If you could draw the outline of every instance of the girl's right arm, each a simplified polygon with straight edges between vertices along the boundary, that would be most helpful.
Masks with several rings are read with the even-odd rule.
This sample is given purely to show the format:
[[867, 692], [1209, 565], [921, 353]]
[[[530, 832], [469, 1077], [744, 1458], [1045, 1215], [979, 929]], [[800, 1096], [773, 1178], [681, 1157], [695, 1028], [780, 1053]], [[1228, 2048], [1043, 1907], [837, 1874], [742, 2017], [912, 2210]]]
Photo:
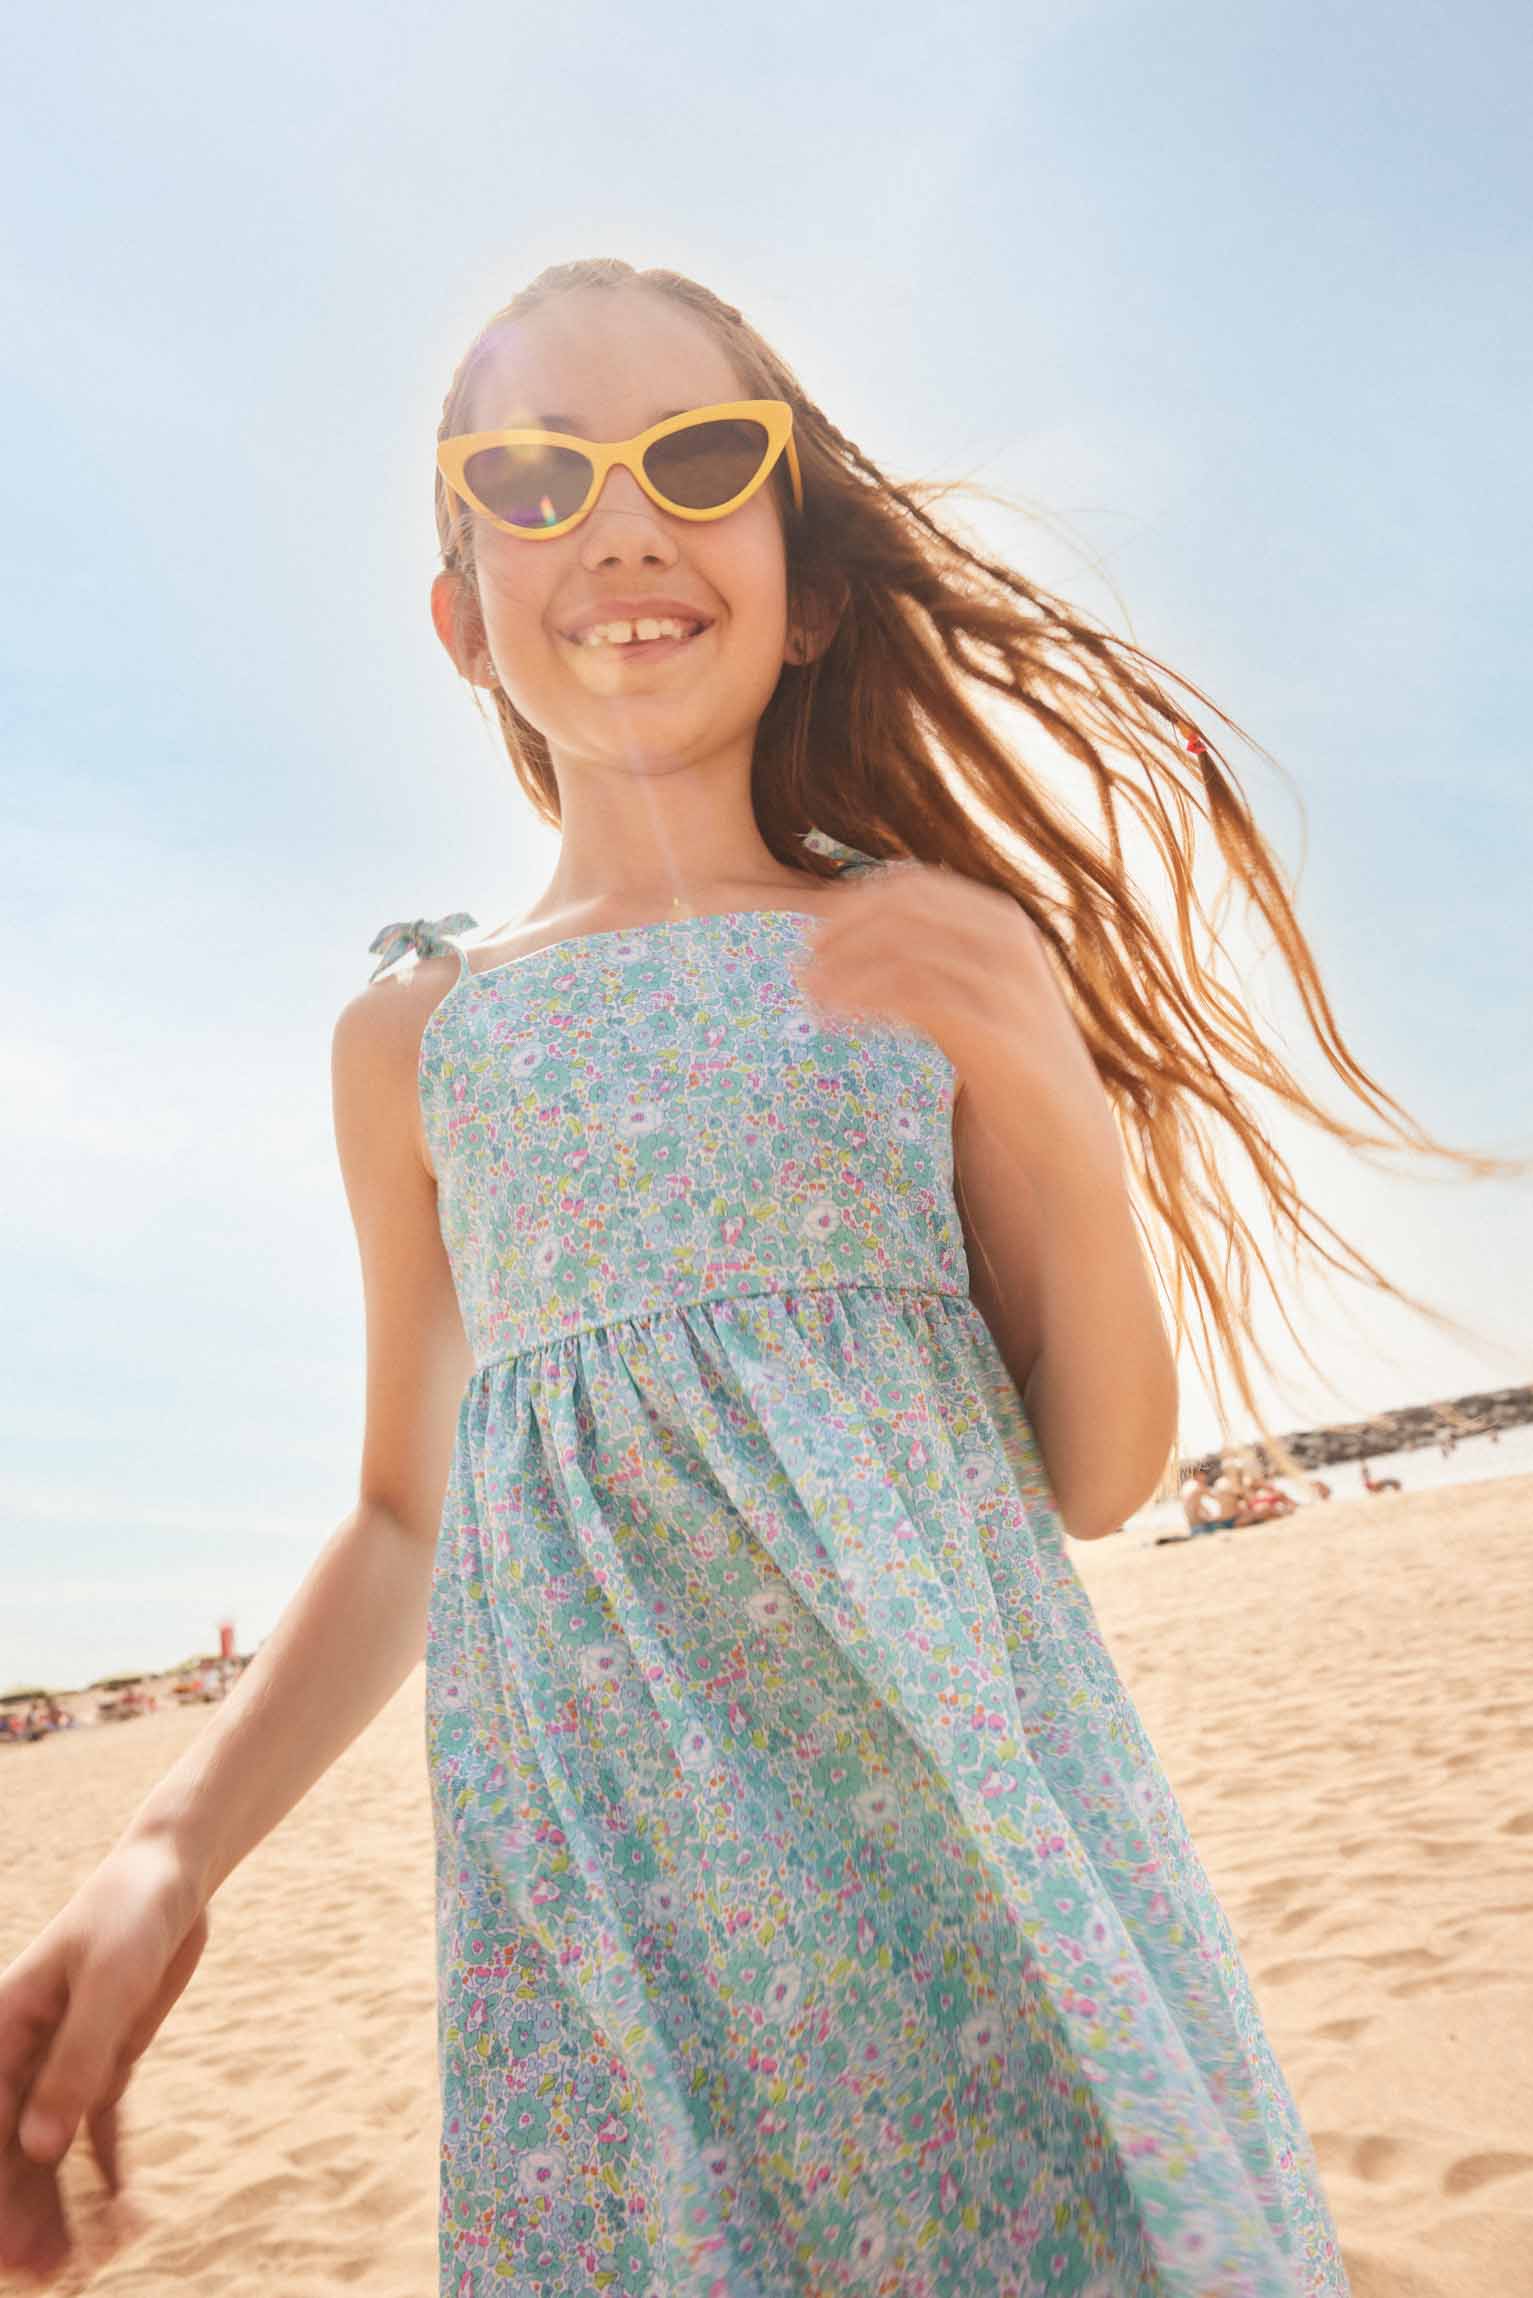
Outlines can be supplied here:
[[223, 1881], [363, 1731], [422, 1657], [434, 1553], [463, 1389], [473, 1366], [436, 1217], [436, 1190], [420, 1141], [416, 1078], [421, 1026], [457, 969], [452, 958], [424, 959], [409, 979], [370, 986], [344, 1009], [334, 1030], [332, 1071], [336, 1140], [362, 1262], [366, 1324], [366, 1417], [358, 1501], [332, 1535], [274, 1629], [223, 1704], [134, 1815], [115, 1846], [26, 1950], [0, 1974], [0, 2264], [55, 2270], [68, 2248], [55, 2190], [44, 2186], [83, 2118], [115, 2192], [115, 2110], [136, 2060], [192, 1974], [207, 1935], [206, 1905]]
[[419, 1147], [416, 1077], [421, 1028], [454, 959], [422, 961], [411, 980], [380, 983], [361, 993], [341, 1014], [334, 1033], [332, 1072], [337, 1145], [362, 1262], [366, 1326], [365, 1429], [357, 1503], [323, 1548], [298, 1592], [212, 1722], [152, 1791], [125, 1831], [128, 1839], [156, 1838], [170, 1844], [204, 1902], [371, 1722], [424, 1655], [430, 1581], [460, 1398], [472, 1366], [437, 1216], [435, 1183]]

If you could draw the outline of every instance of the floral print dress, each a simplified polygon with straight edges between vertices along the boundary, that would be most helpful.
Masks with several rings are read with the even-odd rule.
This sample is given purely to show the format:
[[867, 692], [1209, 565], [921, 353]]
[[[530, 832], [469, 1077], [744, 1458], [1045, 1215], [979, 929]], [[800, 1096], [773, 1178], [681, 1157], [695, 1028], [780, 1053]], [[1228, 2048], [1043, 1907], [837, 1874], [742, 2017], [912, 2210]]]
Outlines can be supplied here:
[[[417, 1074], [444, 1239], [476, 1365], [461, 1400], [429, 1601], [425, 1733], [436, 1842], [441, 2298], [1319, 2298], [1348, 2288], [1312, 2149], [1266, 2035], [1232, 1934], [1076, 1572], [1023, 1404], [971, 1296], [952, 1179], [953, 1068], [933, 1041], [899, 1027], [818, 1016], [793, 981], [807, 915], [771, 909], [688, 916], [568, 939], [458, 978], [426, 1021]], [[462, 915], [383, 929], [384, 958], [449, 947]], [[812, 832], [848, 868], [873, 861]]]

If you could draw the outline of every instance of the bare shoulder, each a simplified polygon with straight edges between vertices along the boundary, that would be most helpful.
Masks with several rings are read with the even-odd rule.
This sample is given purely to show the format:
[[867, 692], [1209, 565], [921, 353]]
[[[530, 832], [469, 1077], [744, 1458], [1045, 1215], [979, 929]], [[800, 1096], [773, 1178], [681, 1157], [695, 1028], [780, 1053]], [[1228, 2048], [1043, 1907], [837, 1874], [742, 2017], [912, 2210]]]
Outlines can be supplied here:
[[348, 1000], [337, 1017], [332, 1037], [332, 1074], [338, 1120], [344, 1112], [358, 1122], [403, 1128], [427, 1173], [431, 1171], [421, 1120], [417, 1082], [422, 1037], [428, 1018], [459, 977], [457, 956], [449, 951], [427, 956], [369, 983]]

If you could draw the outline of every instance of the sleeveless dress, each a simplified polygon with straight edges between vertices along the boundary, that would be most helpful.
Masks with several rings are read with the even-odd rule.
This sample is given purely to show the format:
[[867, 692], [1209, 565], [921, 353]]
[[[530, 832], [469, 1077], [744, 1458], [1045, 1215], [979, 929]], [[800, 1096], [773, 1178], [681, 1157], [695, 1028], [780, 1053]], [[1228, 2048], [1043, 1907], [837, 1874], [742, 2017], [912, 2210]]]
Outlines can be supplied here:
[[[953, 1068], [933, 1041], [897, 1026], [819, 1016], [794, 984], [806, 912], [700, 914], [577, 936], [475, 974], [466, 964], [425, 1025], [417, 1075], [444, 1240], [476, 1366], [462, 1397], [429, 1599], [425, 1733], [436, 1847], [441, 2298], [1316, 2298], [1348, 2289], [1312, 2148], [1264, 2030], [1233, 1936], [1075, 1570], [1021, 1398], [972, 1299], [952, 1179]], [[383, 929], [373, 949], [435, 951], [474, 920], [464, 914]], [[815, 831], [809, 839], [856, 870], [879, 865]]]

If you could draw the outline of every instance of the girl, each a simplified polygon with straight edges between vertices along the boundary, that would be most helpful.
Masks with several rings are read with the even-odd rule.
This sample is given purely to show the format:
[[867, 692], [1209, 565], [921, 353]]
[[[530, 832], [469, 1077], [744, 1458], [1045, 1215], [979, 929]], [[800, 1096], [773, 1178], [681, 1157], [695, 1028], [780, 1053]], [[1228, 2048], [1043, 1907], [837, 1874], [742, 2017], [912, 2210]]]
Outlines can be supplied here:
[[[1176, 1449], [1175, 1359], [1137, 1232], [1131, 1179], [1162, 1223], [1180, 1339], [1187, 1289], [1212, 1321], [1248, 1407], [1245, 1230], [1223, 1187], [1219, 1139], [1239, 1143], [1294, 1238], [1387, 1287], [1333, 1230], [1329, 1250], [1232, 1083], [1254, 1079], [1350, 1143], [1374, 1138], [1320, 1111], [1193, 952], [1195, 816], [1276, 936], [1342, 1082], [1413, 1145], [1433, 1147], [1342, 1045], [1279, 874], [1230, 775], [1130, 647], [971, 549], [838, 432], [737, 310], [675, 273], [596, 261], [547, 271], [490, 322], [453, 378], [438, 439], [436, 628], [461, 676], [490, 693], [516, 774], [562, 843], [549, 887], [516, 928], [468, 951], [465, 913], [383, 929], [379, 974], [339, 1017], [334, 1058], [337, 1137], [364, 1268], [369, 1370], [360, 1499], [236, 1690], [67, 1907], [0, 1979], [0, 2224], [7, 2260], [48, 2276], [69, 2252], [55, 2172], [82, 2119], [114, 2191], [117, 2109], [136, 2060], [197, 1966], [216, 1889], [424, 1659], [439, 1928], [442, 2298], [778, 2298], [789, 2292], [911, 2298], [1318, 2298], [1347, 2286], [1316, 2163], [1230, 1931], [1069, 1557], [1151, 1497]], [[1027, 774], [981, 713], [988, 695], [1015, 702], [1093, 776], [1104, 828], [1093, 838]], [[1146, 822], [1170, 871], [1180, 932], [1168, 945], [1124, 875], [1118, 805]]]

